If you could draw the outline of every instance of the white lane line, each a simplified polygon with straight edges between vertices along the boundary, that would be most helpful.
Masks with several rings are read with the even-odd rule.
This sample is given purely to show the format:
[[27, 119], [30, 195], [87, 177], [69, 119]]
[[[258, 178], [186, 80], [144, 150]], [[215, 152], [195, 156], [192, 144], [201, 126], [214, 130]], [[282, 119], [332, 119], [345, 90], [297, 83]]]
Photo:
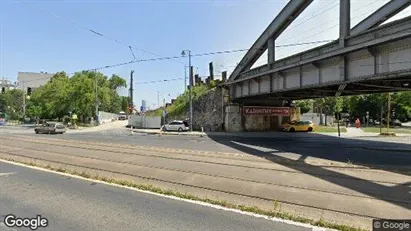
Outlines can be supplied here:
[[153, 195], [185, 202], [221, 210], [233, 212], [258, 218], [261, 218], [275, 222], [288, 224], [291, 225], [310, 229], [313, 231], [336, 231], [338, 230], [319, 227], [308, 224], [287, 220], [279, 218], [271, 217], [264, 215], [262, 215], [224, 207], [217, 205], [210, 204], [205, 202], [191, 200], [167, 195], [159, 194], [154, 192], [146, 191], [131, 187], [119, 185], [102, 181], [91, 179], [85, 178], [80, 176], [68, 174], [68, 173], [57, 172], [39, 167], [31, 166], [6, 160], [0, 159], [0, 162], [2, 162], [10, 164], [29, 168], [60, 175], [67, 176], [87, 181], [92, 182], [108, 185], [110, 186], [122, 188], [139, 192]]
[[268, 148], [254, 145], [246, 144], [235, 141], [231, 141], [232, 143], [246, 147], [254, 149], [259, 151], [266, 152], [276, 152], [280, 150]]
[[16, 172], [12, 172], [8, 173], [0, 173], [0, 177], [5, 176], [16, 174]]

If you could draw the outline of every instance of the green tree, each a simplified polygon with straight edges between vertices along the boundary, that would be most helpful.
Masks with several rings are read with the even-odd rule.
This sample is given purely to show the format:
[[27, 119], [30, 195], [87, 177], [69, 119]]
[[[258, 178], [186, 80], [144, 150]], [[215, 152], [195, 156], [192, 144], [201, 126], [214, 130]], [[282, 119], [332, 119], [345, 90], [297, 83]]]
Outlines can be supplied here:
[[117, 75], [113, 75], [110, 79], [101, 73], [88, 71], [76, 72], [73, 77], [69, 78], [65, 72], [60, 72], [55, 74], [48, 83], [34, 91], [30, 100], [27, 105], [27, 115], [34, 117], [38, 116], [45, 119], [50, 119], [61, 118], [68, 115], [69, 111], [74, 112], [79, 116], [80, 120], [84, 122], [88, 117], [95, 116], [96, 94], [96, 85], [99, 110], [108, 112], [117, 113], [122, 109], [122, 100], [117, 92], [118, 88], [126, 86], [126, 81]]
[[130, 98], [125, 96], [121, 96], [121, 110], [127, 113], [129, 113], [129, 108], [128, 110], [129, 106]]
[[23, 110], [23, 91], [18, 89], [12, 89], [14, 90], [9, 90], [4, 93], [0, 94], [0, 110], [1, 112], [5, 112], [11, 120], [20, 119], [22, 118]]
[[[314, 102], [317, 108], [319, 108], [321, 112], [325, 114], [325, 115], [334, 115], [335, 112], [338, 112], [342, 110], [343, 106], [343, 99], [340, 97], [327, 97], [325, 98], [315, 99]], [[327, 116], [325, 118], [325, 125], [327, 125]]]
[[312, 106], [312, 101], [310, 100], [300, 100], [296, 102], [296, 106], [299, 107], [300, 107], [300, 113], [303, 114], [304, 114], [310, 111]]
[[113, 74], [111, 78], [109, 80], [109, 88], [113, 90], [116, 90], [121, 87], [127, 87], [127, 85], [126, 80], [117, 75]]

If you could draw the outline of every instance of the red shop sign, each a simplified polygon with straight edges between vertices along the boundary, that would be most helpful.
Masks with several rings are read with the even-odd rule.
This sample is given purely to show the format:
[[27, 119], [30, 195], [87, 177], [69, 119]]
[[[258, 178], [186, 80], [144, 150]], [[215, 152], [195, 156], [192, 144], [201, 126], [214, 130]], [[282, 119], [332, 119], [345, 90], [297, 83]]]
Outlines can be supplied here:
[[243, 115], [252, 115], [271, 116], [289, 116], [290, 112], [290, 108], [288, 107], [255, 107], [247, 106], [242, 108]]

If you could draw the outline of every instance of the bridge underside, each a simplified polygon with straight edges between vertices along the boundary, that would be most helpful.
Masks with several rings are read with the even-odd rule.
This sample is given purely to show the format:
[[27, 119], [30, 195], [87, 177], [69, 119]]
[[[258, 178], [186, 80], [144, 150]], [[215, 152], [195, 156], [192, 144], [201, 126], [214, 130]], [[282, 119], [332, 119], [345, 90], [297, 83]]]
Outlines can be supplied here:
[[[255, 58], [259, 57], [258, 49], [250, 49], [231, 76], [228, 82], [224, 84], [229, 87], [232, 100], [243, 104], [277, 105], [284, 100], [293, 100], [334, 96], [342, 96], [411, 90], [411, 16], [380, 26], [381, 23], [411, 4], [408, 0], [392, 0], [350, 30], [350, 0], [340, 0], [340, 36], [338, 40], [322, 46], [279, 60], [274, 60], [274, 40], [282, 30], [270, 34], [266, 32], [276, 27], [274, 21], [253, 46], [261, 50], [267, 47], [260, 45], [266, 42], [268, 47], [268, 63], [257, 68], [249, 69]], [[299, 8], [304, 8], [313, 1], [304, 1], [296, 0], [290, 2], [285, 8], [283, 13]], [[280, 14], [275, 21], [286, 26], [291, 22], [285, 21], [286, 16]], [[291, 13], [294, 19], [300, 12]]]
[[386, 76], [382, 76], [378, 79], [374, 78], [370, 80], [366, 80], [359, 82], [353, 82], [345, 84], [343, 91], [341, 85], [331, 85], [298, 89], [295, 90], [271, 93], [243, 97], [234, 99], [234, 102], [242, 104], [280, 106], [284, 100], [292, 100], [311, 99], [329, 97], [335, 96], [340, 93], [343, 96], [366, 94], [389, 92], [394, 92], [411, 90], [411, 75], [409, 71], [408, 73], [397, 74], [398, 76], [391, 79], [385, 79]]
[[411, 90], [411, 17], [387, 25], [347, 38], [347, 46], [341, 47], [338, 42], [331, 43], [260, 67], [241, 73], [239, 78], [228, 83], [233, 101], [239, 101], [247, 99], [267, 99], [267, 97], [286, 100], [293, 100], [322, 97], [352, 95]]

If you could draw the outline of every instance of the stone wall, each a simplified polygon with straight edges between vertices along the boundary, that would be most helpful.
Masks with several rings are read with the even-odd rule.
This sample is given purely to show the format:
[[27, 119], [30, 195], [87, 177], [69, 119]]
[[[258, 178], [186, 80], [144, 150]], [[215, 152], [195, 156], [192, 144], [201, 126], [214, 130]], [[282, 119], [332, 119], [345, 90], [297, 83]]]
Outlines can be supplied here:
[[[223, 131], [223, 126], [222, 128], [224, 114], [223, 113], [223, 103], [222, 94], [226, 95], [228, 93], [224, 89], [219, 87], [215, 87], [202, 96], [198, 99], [193, 101], [193, 130], [201, 131], [202, 126], [205, 131]], [[189, 115], [189, 110], [187, 110], [187, 113], [182, 115], [176, 116], [171, 116], [167, 118], [167, 122], [171, 122], [173, 120], [188, 120], [190, 116]], [[224, 106], [228, 99], [225, 96], [224, 101]]]
[[223, 119], [224, 115], [223, 113], [224, 108], [223, 104], [226, 105], [226, 99], [223, 100], [223, 94], [226, 94], [225, 89], [218, 87], [212, 89], [200, 98], [193, 103], [193, 130], [201, 130], [201, 127], [203, 127], [204, 131], [223, 131]]

